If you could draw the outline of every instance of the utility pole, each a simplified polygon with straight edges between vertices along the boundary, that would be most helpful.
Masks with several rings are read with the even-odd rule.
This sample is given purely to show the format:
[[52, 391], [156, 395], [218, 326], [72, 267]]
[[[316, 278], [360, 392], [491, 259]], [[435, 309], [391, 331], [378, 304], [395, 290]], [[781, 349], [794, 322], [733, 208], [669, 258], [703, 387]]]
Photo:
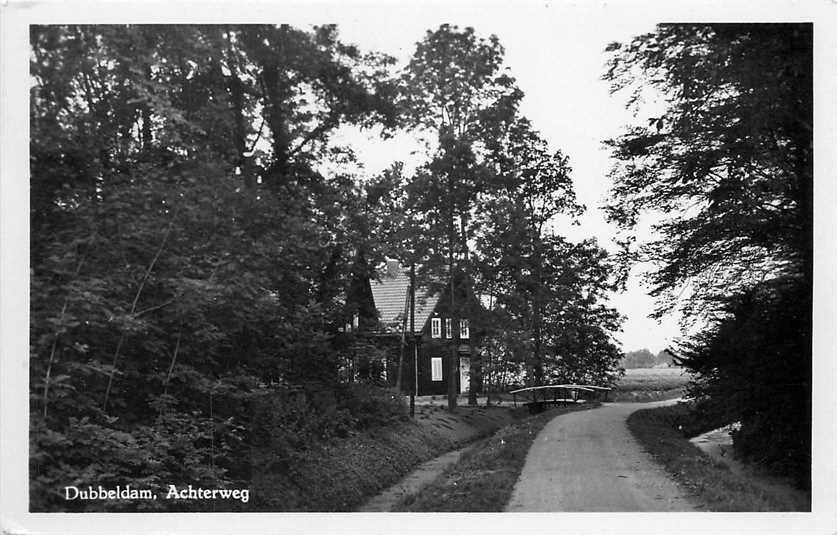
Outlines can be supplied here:
[[413, 379], [410, 391], [410, 417], [414, 417], [415, 413], [415, 398], [418, 392], [418, 347], [415, 329], [415, 265], [413, 262], [410, 269], [410, 326], [411, 338], [413, 346]]

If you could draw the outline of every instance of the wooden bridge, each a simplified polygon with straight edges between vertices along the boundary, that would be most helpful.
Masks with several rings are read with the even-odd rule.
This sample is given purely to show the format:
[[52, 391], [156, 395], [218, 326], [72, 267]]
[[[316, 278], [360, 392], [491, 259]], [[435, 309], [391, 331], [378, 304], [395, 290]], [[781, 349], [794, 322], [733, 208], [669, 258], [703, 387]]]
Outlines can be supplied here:
[[560, 404], [578, 403], [579, 392], [586, 392], [594, 394], [598, 398], [605, 402], [612, 388], [592, 385], [565, 384], [547, 385], [527, 387], [508, 392], [513, 395], [514, 406], [517, 407], [517, 394], [524, 395], [528, 394], [529, 399], [522, 404], [528, 407], [534, 412], [541, 410], [548, 404]]

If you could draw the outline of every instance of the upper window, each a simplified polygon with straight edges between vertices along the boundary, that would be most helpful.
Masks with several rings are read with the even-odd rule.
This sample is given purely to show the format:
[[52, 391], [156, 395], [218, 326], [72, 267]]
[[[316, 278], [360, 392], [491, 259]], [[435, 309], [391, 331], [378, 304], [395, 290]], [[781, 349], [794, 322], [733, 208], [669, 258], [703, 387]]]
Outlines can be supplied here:
[[447, 338], [451, 338], [453, 337], [452, 324], [452, 319], [450, 318], [445, 318], [445, 337]]
[[441, 318], [431, 318], [431, 337], [436, 338], [441, 338]]
[[463, 339], [468, 339], [469, 337], [469, 321], [466, 319], [461, 319], [460, 322], [460, 338]]

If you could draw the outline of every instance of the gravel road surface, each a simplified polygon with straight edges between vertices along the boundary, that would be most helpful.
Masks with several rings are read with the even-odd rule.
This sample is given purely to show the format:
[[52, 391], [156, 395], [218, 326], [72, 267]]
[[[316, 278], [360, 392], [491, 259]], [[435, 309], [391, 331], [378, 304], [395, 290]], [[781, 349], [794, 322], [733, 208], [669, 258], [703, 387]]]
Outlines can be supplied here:
[[673, 403], [674, 400], [648, 403], [611, 403], [594, 410], [574, 412], [558, 416], [544, 427], [533, 443], [506, 510], [511, 512], [546, 511], [583, 512], [589, 511], [610, 512], [651, 512], [694, 511], [693, 505], [667, 474], [640, 446], [627, 428], [626, 419], [634, 411]]

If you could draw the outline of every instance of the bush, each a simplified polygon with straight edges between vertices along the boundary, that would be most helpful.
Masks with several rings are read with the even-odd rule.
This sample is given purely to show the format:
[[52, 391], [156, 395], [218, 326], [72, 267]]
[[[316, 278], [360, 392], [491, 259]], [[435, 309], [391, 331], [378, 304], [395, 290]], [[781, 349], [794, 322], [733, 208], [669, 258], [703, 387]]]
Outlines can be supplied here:
[[254, 444], [274, 443], [279, 445], [279, 458], [284, 462], [290, 463], [315, 443], [324, 442], [332, 438], [344, 438], [359, 431], [389, 424], [407, 418], [407, 409], [402, 396], [391, 390], [364, 383], [344, 384], [328, 386], [314, 383], [298, 388], [274, 388], [255, 399], [253, 439]]
[[733, 436], [736, 455], [745, 460], [761, 464], [778, 474], [792, 477], [800, 488], [810, 488], [811, 436], [811, 288], [792, 277], [769, 282], [733, 299], [728, 310], [729, 316], [707, 335], [688, 348], [681, 362], [699, 375], [689, 388], [689, 394], [699, 401], [698, 409], [709, 418], [719, 418], [725, 423], [740, 421], [742, 426]]
[[354, 383], [345, 386], [341, 393], [340, 406], [349, 412], [355, 420], [356, 429], [361, 430], [390, 424], [408, 418], [408, 409], [403, 395], [394, 389], [363, 383]]
[[231, 424], [220, 427], [211, 419], [192, 414], [172, 410], [162, 413], [149, 425], [120, 426], [116, 418], [105, 418], [99, 421], [87, 417], [79, 418], [70, 417], [66, 428], [58, 431], [47, 428], [41, 420], [33, 420], [30, 432], [30, 512], [53, 511], [83, 512], [88, 511], [126, 512], [141, 511], [205, 511], [215, 505], [201, 500], [177, 502], [162, 500], [118, 500], [66, 501], [63, 493], [65, 486], [91, 487], [148, 489], [158, 493], [164, 492], [169, 484], [183, 485], [190, 484], [206, 488], [232, 488], [239, 486], [226, 468], [241, 456], [242, 428]]

